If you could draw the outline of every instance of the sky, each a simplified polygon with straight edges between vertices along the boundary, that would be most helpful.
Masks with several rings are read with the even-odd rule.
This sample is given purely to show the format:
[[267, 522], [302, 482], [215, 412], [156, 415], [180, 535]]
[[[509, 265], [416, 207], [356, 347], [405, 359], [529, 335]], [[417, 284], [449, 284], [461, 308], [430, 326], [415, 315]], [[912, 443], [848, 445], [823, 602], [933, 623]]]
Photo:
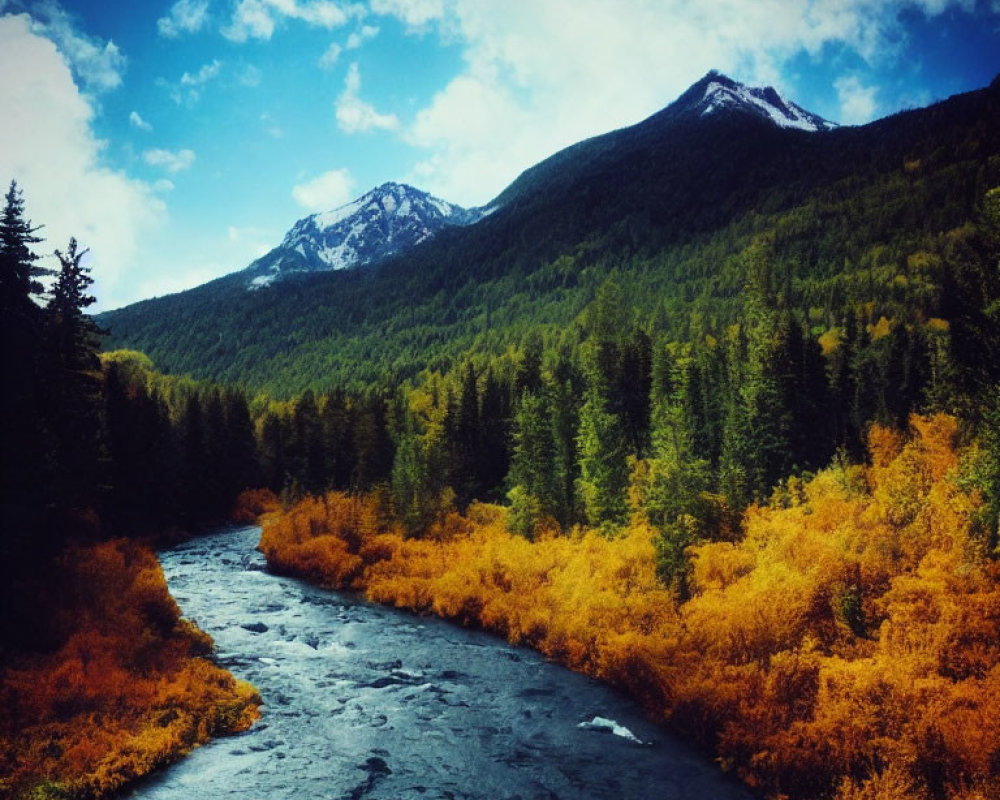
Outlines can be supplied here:
[[750, 85], [773, 85], [788, 99], [842, 124], [858, 124], [988, 85], [1000, 70], [1000, 0], [346, 0], [0, 0], [0, 182], [19, 181], [32, 222], [45, 225], [37, 251], [51, 264], [73, 235], [89, 253], [98, 311], [187, 288], [244, 267], [276, 245], [298, 218], [338, 206], [388, 180], [402, 181], [464, 206], [486, 205], [523, 170], [575, 141], [640, 121], [669, 103], [712, 68]]

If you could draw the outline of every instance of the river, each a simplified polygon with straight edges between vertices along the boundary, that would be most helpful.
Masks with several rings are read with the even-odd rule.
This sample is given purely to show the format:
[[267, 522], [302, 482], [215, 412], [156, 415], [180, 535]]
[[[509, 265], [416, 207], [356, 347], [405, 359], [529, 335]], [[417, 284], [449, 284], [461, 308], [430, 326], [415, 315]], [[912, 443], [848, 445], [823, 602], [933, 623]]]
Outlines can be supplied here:
[[255, 551], [260, 528], [228, 529], [181, 544], [160, 554], [168, 585], [184, 613], [215, 639], [219, 663], [258, 688], [264, 701], [260, 721], [247, 733], [214, 741], [132, 789], [127, 796], [149, 800], [211, 800], [215, 798], [325, 800], [560, 798], [746, 800], [752, 796], [705, 757], [645, 718], [636, 704], [604, 685], [545, 661], [540, 655], [481, 632], [466, 630], [434, 618], [420, 617], [267, 573], [262, 555]]

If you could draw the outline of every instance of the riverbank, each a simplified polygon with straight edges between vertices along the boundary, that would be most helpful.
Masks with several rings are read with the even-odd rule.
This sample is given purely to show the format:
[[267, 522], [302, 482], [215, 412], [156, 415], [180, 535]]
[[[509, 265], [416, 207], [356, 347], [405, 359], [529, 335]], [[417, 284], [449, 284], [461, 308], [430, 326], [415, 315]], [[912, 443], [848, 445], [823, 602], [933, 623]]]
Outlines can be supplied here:
[[254, 688], [208, 661], [213, 641], [180, 616], [154, 552], [133, 542], [118, 540], [66, 551], [57, 565], [48, 602], [62, 629], [62, 645], [51, 652], [17, 656], [0, 674], [0, 796], [18, 798], [103, 797], [173, 761], [213, 737], [245, 730], [256, 720], [259, 698]]
[[237, 797], [241, 800], [302, 800], [306, 798], [354, 798], [358, 800], [424, 800], [451, 797], [467, 800], [555, 797], [583, 800], [750, 800], [750, 794], [708, 759], [648, 719], [636, 702], [605, 685], [546, 661], [538, 652], [512, 645], [495, 636], [366, 601], [355, 594], [334, 593], [302, 581], [268, 572], [262, 554], [256, 551], [260, 528], [221, 529], [159, 553], [169, 589], [186, 615], [214, 638], [218, 662], [258, 688], [265, 704], [260, 723], [236, 739], [215, 739], [123, 795], [130, 800], [182, 800]]
[[628, 690], [658, 719], [668, 720], [718, 756], [721, 763], [768, 797], [917, 800], [929, 798], [996, 798], [1000, 779], [1000, 721], [995, 710], [1000, 688], [1000, 570], [984, 549], [978, 513], [983, 499], [963, 483], [963, 472], [976, 462], [975, 448], [959, 446], [954, 419], [914, 417], [910, 438], [876, 427], [870, 439], [871, 466], [833, 466], [807, 483], [791, 481], [768, 507], [749, 510], [740, 542], [704, 544], [691, 550], [690, 599], [680, 602], [656, 580], [653, 532], [640, 517], [615, 539], [591, 531], [530, 541], [508, 532], [503, 508], [473, 504], [464, 516], [450, 515], [423, 539], [407, 539], [380, 520], [376, 500], [336, 494], [305, 500], [287, 512], [266, 516], [260, 546], [273, 570], [364, 593], [369, 599], [477, 626], [536, 648], [553, 660]]

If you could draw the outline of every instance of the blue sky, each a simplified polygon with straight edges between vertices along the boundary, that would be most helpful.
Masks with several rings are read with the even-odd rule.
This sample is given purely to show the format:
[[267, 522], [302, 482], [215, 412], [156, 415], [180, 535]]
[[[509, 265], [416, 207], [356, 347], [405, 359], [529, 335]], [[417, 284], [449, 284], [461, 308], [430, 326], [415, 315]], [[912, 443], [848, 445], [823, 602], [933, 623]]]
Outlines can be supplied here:
[[90, 247], [100, 309], [189, 287], [240, 268], [276, 244], [298, 217], [340, 205], [385, 180], [403, 180], [461, 205], [484, 205], [529, 165], [582, 138], [637, 122], [667, 104], [712, 67], [750, 84], [773, 84], [788, 98], [832, 120], [853, 125], [985, 85], [1000, 71], [1000, 0], [614, 0], [142, 0], [0, 0], [0, 181], [19, 180], [33, 221], [46, 224], [41, 252], [63, 247], [71, 234]]

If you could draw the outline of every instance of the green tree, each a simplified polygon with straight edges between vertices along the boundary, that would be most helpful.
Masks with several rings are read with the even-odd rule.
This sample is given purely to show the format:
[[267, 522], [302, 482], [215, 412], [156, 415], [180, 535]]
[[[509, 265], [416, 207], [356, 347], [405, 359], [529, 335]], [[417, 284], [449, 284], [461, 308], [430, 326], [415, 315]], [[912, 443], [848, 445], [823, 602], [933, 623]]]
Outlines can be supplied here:
[[31, 298], [42, 290], [34, 276], [36, 256], [31, 247], [42, 240], [34, 235], [38, 229], [25, 219], [23, 197], [15, 182], [11, 182], [0, 219], [0, 340], [4, 355], [4, 387], [0, 397], [0, 520], [0, 583], [4, 583], [3, 566], [21, 562], [30, 547], [30, 529], [50, 487], [49, 463], [43, 443], [38, 380], [41, 309]]
[[523, 535], [532, 536], [539, 522], [546, 517], [555, 517], [558, 512], [555, 461], [556, 454], [551, 419], [551, 410], [544, 394], [526, 393], [521, 396], [513, 426], [513, 440], [511, 464], [508, 482], [512, 488], [508, 495], [515, 507], [511, 520], [513, 530]]
[[577, 488], [583, 504], [587, 520], [592, 525], [607, 528], [625, 524], [628, 510], [625, 495], [628, 479], [625, 438], [619, 418], [608, 411], [606, 402], [599, 392], [590, 388], [580, 412], [580, 421], [577, 443], [579, 456], [580, 476], [577, 482]]
[[658, 573], [662, 581], [682, 595], [686, 595], [686, 581], [690, 568], [685, 549], [710, 536], [719, 523], [719, 506], [708, 494], [712, 480], [710, 463], [695, 451], [693, 435], [682, 405], [675, 399], [662, 402], [657, 409], [652, 436], [652, 457], [648, 463], [647, 489], [640, 502], [650, 522], [658, 531], [656, 544]]
[[764, 498], [790, 467], [790, 432], [792, 425], [792, 411], [787, 406], [781, 378], [788, 356], [789, 318], [781, 314], [773, 285], [770, 242], [758, 241], [743, 255], [747, 272], [745, 318], [732, 342], [728, 362], [731, 368], [731, 398], [726, 417], [720, 473], [727, 500], [733, 508], [741, 508], [750, 500]]
[[45, 422], [54, 439], [57, 469], [55, 483], [62, 500], [69, 507], [94, 506], [105, 481], [102, 412], [102, 378], [99, 354], [101, 330], [85, 310], [97, 300], [88, 292], [93, 282], [85, 259], [89, 250], [79, 251], [76, 239], [71, 239], [66, 252], [54, 251], [61, 265], [50, 299], [44, 311], [44, 354]]
[[43, 240], [35, 235], [41, 226], [34, 226], [25, 217], [25, 206], [22, 192], [13, 180], [5, 196], [5, 204], [0, 217], [0, 306], [8, 313], [16, 309], [30, 316], [37, 312], [37, 307], [30, 299], [43, 293], [43, 287], [38, 278], [52, 273], [36, 264], [40, 257], [30, 248]]
[[449, 425], [450, 470], [452, 477], [452, 485], [456, 492], [459, 506], [463, 507], [475, 498], [483, 498], [487, 488], [482, 481], [483, 471], [480, 461], [484, 458], [478, 380], [472, 361], [465, 364], [457, 404], [454, 408], [454, 416]]
[[478, 460], [479, 484], [485, 491], [485, 498], [498, 499], [502, 495], [501, 486], [509, 469], [508, 430], [509, 404], [507, 400], [509, 393], [497, 378], [493, 368], [488, 366], [483, 384], [480, 415], [481, 456]]

